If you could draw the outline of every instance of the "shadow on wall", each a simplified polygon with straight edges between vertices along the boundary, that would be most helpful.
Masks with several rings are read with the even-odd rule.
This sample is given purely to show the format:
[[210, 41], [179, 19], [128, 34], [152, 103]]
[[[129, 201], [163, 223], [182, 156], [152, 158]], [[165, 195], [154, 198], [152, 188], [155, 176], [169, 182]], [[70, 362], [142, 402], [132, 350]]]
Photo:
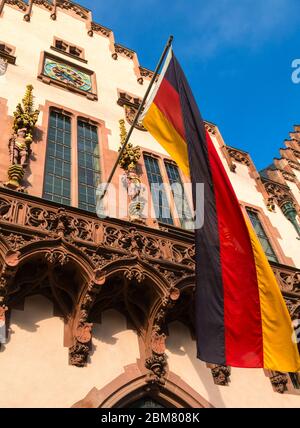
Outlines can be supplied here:
[[[40, 327], [40, 322], [54, 317], [53, 312], [53, 305], [51, 301], [45, 297], [40, 295], [35, 295], [25, 299], [25, 303], [24, 310], [13, 309], [10, 315], [10, 320], [13, 320], [12, 324], [9, 326], [6, 344], [2, 344], [0, 349], [0, 353], [5, 351], [11, 341], [13, 341], [13, 337], [16, 332], [14, 326], [15, 325], [18, 329], [33, 333], [37, 332]], [[26, 311], [26, 320], [24, 317], [24, 311]], [[30, 312], [28, 309], [30, 306]]]
[[189, 329], [183, 324], [177, 321], [172, 323], [168, 327], [169, 331], [169, 335], [167, 339], [167, 349], [168, 361], [170, 369], [178, 375], [194, 389], [208, 401], [217, 407], [222, 408], [226, 407], [219, 388], [228, 388], [215, 385], [213, 379], [210, 369], [206, 367], [206, 364], [196, 358], [196, 343], [192, 338]]
[[123, 315], [119, 312], [115, 310], [111, 309], [106, 311], [101, 314], [101, 324], [95, 323], [93, 327], [93, 334], [92, 349], [90, 354], [91, 358], [96, 351], [98, 347], [95, 343], [101, 343], [113, 346], [117, 344], [119, 340], [120, 340], [118, 336], [123, 332], [129, 329], [126, 320]]
[[36, 155], [36, 151], [38, 147], [39, 144], [42, 144], [43, 140], [44, 133], [41, 129], [35, 128], [34, 131], [33, 144], [32, 142], [31, 149], [32, 151], [29, 158], [29, 162], [24, 175], [23, 183], [27, 189], [33, 185], [29, 181], [33, 173], [32, 168], [33, 167], [35, 171], [36, 166], [33, 164], [37, 163], [39, 159]]

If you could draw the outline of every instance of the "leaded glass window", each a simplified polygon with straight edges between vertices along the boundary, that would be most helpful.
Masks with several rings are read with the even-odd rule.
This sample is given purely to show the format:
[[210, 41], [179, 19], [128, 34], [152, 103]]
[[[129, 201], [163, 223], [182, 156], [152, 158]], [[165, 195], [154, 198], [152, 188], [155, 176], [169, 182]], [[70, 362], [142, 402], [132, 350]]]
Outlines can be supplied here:
[[174, 164], [170, 162], [165, 162], [166, 169], [170, 184], [172, 187], [172, 192], [174, 199], [175, 204], [182, 227], [189, 229], [193, 227], [193, 223], [192, 214], [185, 194], [185, 190], [181, 179], [178, 167]]
[[92, 212], [96, 212], [96, 189], [100, 182], [100, 158], [98, 136], [98, 131], [97, 127], [82, 120], [78, 120], [78, 175], [79, 197], [79, 208]]
[[59, 112], [51, 111], [50, 114], [47, 147], [46, 162], [44, 188], [43, 197], [48, 200], [56, 202], [65, 205], [71, 205], [71, 121], [70, 117]]
[[278, 263], [278, 259], [272, 247], [268, 237], [259, 218], [258, 213], [250, 209], [247, 209], [247, 212], [252, 224], [257, 236], [258, 237], [264, 251], [269, 261]]
[[163, 181], [161, 173], [159, 166], [158, 160], [150, 156], [145, 155], [144, 157], [147, 174], [151, 192], [152, 196], [153, 204], [157, 220], [163, 223], [173, 225], [173, 221], [172, 216], [170, 211], [170, 207], [166, 192], [163, 186]]

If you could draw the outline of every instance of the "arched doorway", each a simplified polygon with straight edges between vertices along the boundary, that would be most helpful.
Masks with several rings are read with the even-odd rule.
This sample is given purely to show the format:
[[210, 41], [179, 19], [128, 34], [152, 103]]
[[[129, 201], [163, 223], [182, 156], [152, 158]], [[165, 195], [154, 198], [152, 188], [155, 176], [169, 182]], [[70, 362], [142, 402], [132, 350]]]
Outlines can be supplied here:
[[169, 372], [165, 385], [160, 387], [147, 383], [147, 372], [139, 359], [137, 363], [124, 367], [124, 372], [110, 383], [100, 390], [93, 388], [85, 398], [72, 406], [74, 408], [157, 408], [209, 408], [214, 407], [207, 401], [176, 374]]

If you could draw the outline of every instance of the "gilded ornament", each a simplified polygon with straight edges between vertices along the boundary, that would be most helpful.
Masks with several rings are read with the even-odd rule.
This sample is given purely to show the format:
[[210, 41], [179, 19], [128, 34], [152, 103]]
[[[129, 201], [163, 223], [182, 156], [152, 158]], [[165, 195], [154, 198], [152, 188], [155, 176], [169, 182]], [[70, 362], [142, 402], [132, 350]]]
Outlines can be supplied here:
[[33, 131], [38, 119], [39, 114], [39, 110], [34, 110], [33, 93], [33, 85], [27, 85], [25, 95], [21, 103], [18, 104], [14, 113], [14, 120], [13, 129], [14, 133], [9, 142], [10, 166], [8, 170], [8, 176], [9, 180], [6, 186], [13, 189], [21, 189], [21, 183], [26, 171], [31, 153], [31, 145], [33, 141]]

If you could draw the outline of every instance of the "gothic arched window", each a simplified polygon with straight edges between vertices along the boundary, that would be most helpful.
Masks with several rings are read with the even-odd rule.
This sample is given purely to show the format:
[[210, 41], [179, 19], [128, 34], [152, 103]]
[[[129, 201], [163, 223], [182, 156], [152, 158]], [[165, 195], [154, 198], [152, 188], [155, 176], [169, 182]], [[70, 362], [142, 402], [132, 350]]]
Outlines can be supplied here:
[[50, 113], [48, 136], [44, 186], [43, 197], [48, 200], [56, 202], [65, 205], [71, 205], [71, 118], [57, 111], [53, 110]]

